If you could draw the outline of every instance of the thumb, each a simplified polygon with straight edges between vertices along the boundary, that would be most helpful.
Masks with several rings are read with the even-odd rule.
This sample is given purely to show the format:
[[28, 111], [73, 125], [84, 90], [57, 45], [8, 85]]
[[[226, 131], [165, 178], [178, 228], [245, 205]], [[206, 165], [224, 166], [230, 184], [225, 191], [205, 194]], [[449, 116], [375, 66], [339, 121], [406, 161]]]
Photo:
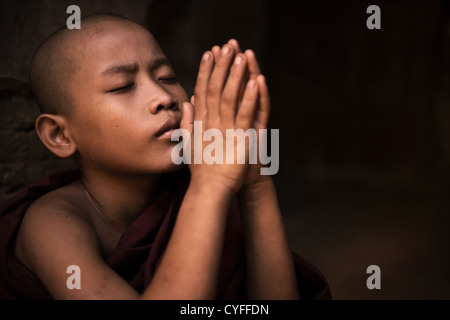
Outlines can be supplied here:
[[182, 132], [183, 146], [183, 156], [187, 164], [192, 163], [192, 159], [193, 147], [191, 138], [193, 133], [194, 123], [194, 106], [188, 102], [184, 102], [182, 105], [182, 118], [180, 122], [180, 128]]
[[192, 133], [193, 129], [194, 117], [194, 106], [190, 103], [185, 101], [182, 105], [182, 118], [180, 123], [180, 127], [181, 129], [185, 129], [189, 131], [189, 133]]

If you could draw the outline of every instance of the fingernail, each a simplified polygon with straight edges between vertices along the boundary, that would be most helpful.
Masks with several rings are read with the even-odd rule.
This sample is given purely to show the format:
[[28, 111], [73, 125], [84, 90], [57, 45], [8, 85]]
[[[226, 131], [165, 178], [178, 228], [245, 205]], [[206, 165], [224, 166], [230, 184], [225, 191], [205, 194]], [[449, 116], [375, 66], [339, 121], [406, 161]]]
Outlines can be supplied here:
[[238, 65], [242, 62], [242, 58], [239, 54], [235, 59], [234, 63], [237, 65]]
[[256, 81], [254, 79], [250, 79], [252, 80], [249, 80], [248, 85], [250, 89], [252, 89], [256, 88]]
[[203, 60], [205, 61], [209, 61], [211, 57], [210, 53], [208, 52], [206, 52], [203, 56]]
[[229, 46], [224, 46], [222, 49], [222, 55], [225, 56], [230, 53], [231, 50]]

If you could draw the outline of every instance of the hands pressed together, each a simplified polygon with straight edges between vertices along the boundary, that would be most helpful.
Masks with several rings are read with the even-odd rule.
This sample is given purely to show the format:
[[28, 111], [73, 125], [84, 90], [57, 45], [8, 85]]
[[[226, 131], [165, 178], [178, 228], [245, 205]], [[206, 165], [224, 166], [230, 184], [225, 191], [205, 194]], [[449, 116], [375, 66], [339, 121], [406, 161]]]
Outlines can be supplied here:
[[[232, 39], [221, 47], [215, 46], [209, 51], [205, 52], [201, 61], [194, 93], [190, 102], [183, 103], [183, 116], [180, 127], [187, 130], [192, 134], [195, 121], [201, 121], [203, 133], [209, 129], [217, 129], [221, 131], [223, 139], [221, 144], [225, 147], [227, 143], [226, 129], [236, 130], [241, 129], [245, 131], [251, 128], [257, 132], [261, 129], [266, 129], [270, 112], [270, 101], [267, 84], [252, 50], [241, 51], [236, 40]], [[243, 186], [249, 187], [266, 178], [260, 175], [260, 162], [249, 164], [249, 149], [250, 143], [244, 143], [237, 141], [233, 141], [234, 149], [234, 160], [231, 164], [224, 159], [228, 156], [224, 154], [223, 164], [210, 164], [189, 162], [192, 179], [205, 183], [216, 182], [218, 186], [224, 187], [234, 193], [238, 192]], [[237, 161], [238, 151], [245, 150], [245, 161], [242, 165]], [[208, 143], [202, 143], [202, 154]], [[191, 148], [195, 147], [191, 138]]]
[[[250, 49], [242, 53], [236, 40], [232, 39], [222, 47], [216, 46], [203, 54], [193, 97], [190, 102], [183, 103], [183, 117], [179, 126], [190, 134], [183, 137], [183, 149], [190, 150], [188, 165], [191, 173], [191, 181], [180, 209], [172, 235], [164, 257], [148, 292], [148, 297], [169, 298], [209, 299], [214, 297], [220, 270], [221, 253], [225, 240], [225, 231], [231, 198], [236, 193], [242, 221], [242, 229], [244, 233], [246, 269], [245, 294], [248, 299], [299, 299], [295, 270], [279, 207], [274, 182], [269, 176], [259, 174], [262, 164], [259, 158], [250, 165], [249, 156], [250, 143], [232, 137], [233, 161], [229, 161], [228, 147], [222, 161], [205, 163], [192, 161], [198, 151], [202, 153], [210, 146], [209, 138], [204, 142], [204, 132], [210, 129], [219, 130], [220, 134], [214, 135], [215, 139], [221, 139], [219, 145], [226, 146], [229, 138], [227, 131], [263, 130], [267, 128], [270, 110], [270, 100], [267, 86], [254, 54]], [[202, 142], [198, 145], [196, 127], [197, 121], [201, 121]], [[245, 149], [245, 162], [237, 153]]]

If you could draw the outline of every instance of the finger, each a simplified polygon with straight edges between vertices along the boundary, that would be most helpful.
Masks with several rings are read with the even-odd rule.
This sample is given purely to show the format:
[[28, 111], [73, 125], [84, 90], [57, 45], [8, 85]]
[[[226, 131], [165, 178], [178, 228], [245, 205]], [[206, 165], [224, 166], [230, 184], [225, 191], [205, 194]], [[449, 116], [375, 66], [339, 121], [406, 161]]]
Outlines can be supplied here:
[[[180, 133], [178, 133], [182, 136], [183, 146], [183, 151], [184, 149], [183, 155], [186, 159], [188, 163], [191, 163], [192, 146], [192, 142], [191, 138], [193, 133], [194, 126], [194, 122], [195, 114], [194, 107], [190, 102], [186, 102], [182, 104], [182, 118], [180, 124]], [[173, 138], [175, 136], [172, 136], [172, 140]], [[174, 133], [175, 134], [176, 130]]]
[[216, 62], [209, 81], [208, 86], [206, 99], [206, 103], [208, 118], [213, 119], [220, 116], [220, 103], [222, 95], [223, 90], [227, 79], [230, 67], [232, 61], [234, 56], [234, 50], [232, 46], [225, 44], [221, 50], [220, 56]]
[[[235, 39], [230, 39], [227, 43], [233, 47], [235, 51], [236, 54], [241, 52], [241, 50], [238, 41]], [[246, 84], [248, 79], [248, 75], [246, 75], [245, 81], [242, 82], [241, 89], [240, 99], [242, 99], [243, 93], [245, 89]], [[215, 59], [217, 60], [220, 56], [220, 48], [217, 46], [213, 47], [213, 53], [215, 53]], [[247, 70], [246, 73], [248, 73]]]
[[194, 106], [190, 103], [185, 101], [182, 105], [182, 118], [180, 122], [180, 128], [188, 130], [190, 132], [192, 132], [194, 121], [195, 115]]
[[[240, 94], [239, 98], [241, 101], [245, 89], [248, 78], [248, 72], [246, 69], [245, 73], [244, 78], [246, 80], [242, 81], [240, 88]], [[236, 53], [240, 53], [241, 51], [240, 46], [237, 40], [233, 38], [228, 41], [228, 44], [232, 45], [234, 48]]]
[[259, 94], [259, 107], [258, 107], [255, 119], [255, 129], [257, 130], [262, 129], [266, 129], [268, 125], [269, 118], [271, 109], [271, 105], [268, 87], [264, 76], [261, 74], [257, 76], [256, 80], [258, 84]]
[[255, 79], [250, 79], [247, 84], [242, 101], [237, 113], [236, 120], [236, 127], [245, 130], [249, 128], [253, 125], [255, 112], [256, 112], [256, 108], [258, 104], [258, 85]]
[[196, 84], [194, 90], [194, 94], [195, 98], [190, 100], [194, 100], [196, 102], [194, 106], [196, 113], [196, 117], [203, 117], [206, 113], [207, 110], [206, 105], [206, 99], [209, 81], [210, 79], [214, 64], [214, 58], [213, 54], [209, 51], [204, 53], [201, 61], [197, 78]]
[[233, 49], [234, 47], [236, 53], [240, 53], [241, 51], [238, 41], [235, 39], [230, 39], [228, 42], [229, 45], [233, 46]]
[[211, 51], [214, 56], [214, 61], [218, 61], [220, 57], [221, 48], [220, 47], [216, 45], [217, 46], [213, 46], [213, 49], [212, 47]]
[[221, 102], [220, 115], [223, 120], [231, 126], [234, 126], [235, 122], [236, 112], [240, 99], [240, 89], [244, 79], [246, 68], [246, 59], [244, 54], [240, 53], [236, 57], [231, 68], [230, 73], [223, 91]]
[[249, 75], [250, 79], [256, 79], [256, 78], [261, 72], [259, 64], [256, 59], [256, 57], [253, 51], [249, 49], [245, 51], [246, 58], [247, 56]]

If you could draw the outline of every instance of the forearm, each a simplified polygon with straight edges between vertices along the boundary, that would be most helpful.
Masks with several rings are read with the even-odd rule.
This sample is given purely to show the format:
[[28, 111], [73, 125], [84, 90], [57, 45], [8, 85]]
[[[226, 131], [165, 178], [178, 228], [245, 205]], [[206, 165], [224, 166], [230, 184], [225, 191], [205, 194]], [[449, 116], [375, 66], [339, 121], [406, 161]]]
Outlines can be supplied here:
[[217, 282], [227, 216], [231, 195], [229, 191], [218, 186], [214, 186], [192, 181], [183, 200], [172, 235], [159, 267], [156, 272], [151, 284], [144, 294], [142, 298], [163, 299], [210, 299], [214, 298]]
[[286, 235], [276, 194], [275, 186], [271, 178], [267, 178], [255, 187], [242, 190], [238, 196], [239, 205], [242, 215], [245, 239], [247, 275], [247, 294], [249, 299], [298, 299], [298, 291], [294, 266], [291, 252]]

